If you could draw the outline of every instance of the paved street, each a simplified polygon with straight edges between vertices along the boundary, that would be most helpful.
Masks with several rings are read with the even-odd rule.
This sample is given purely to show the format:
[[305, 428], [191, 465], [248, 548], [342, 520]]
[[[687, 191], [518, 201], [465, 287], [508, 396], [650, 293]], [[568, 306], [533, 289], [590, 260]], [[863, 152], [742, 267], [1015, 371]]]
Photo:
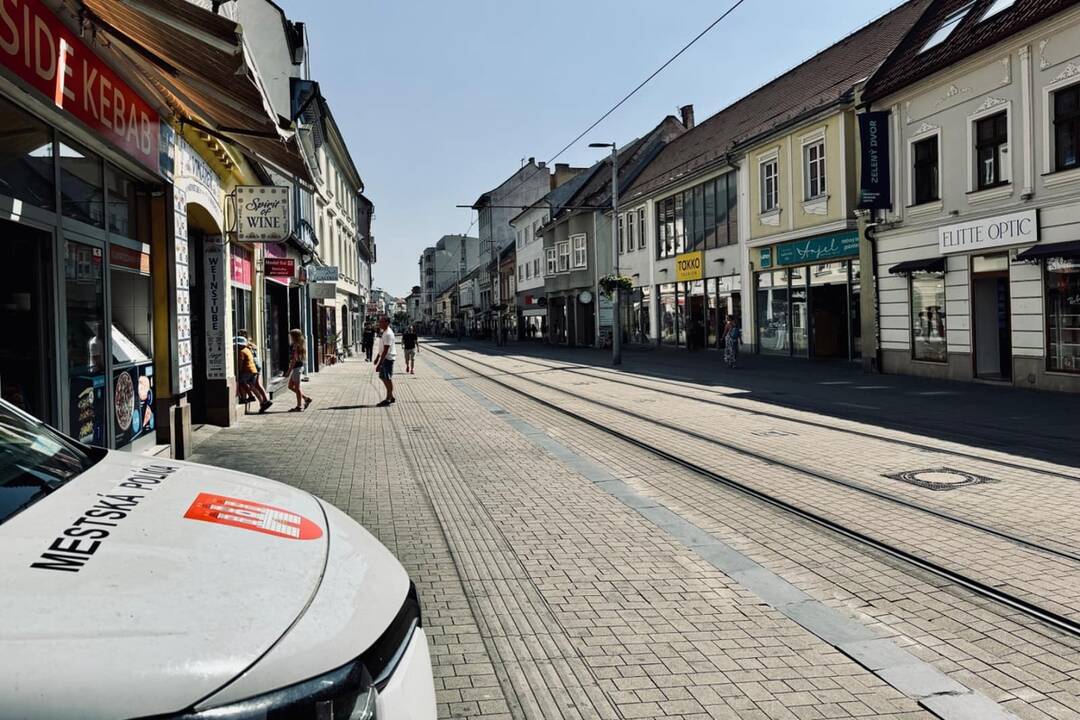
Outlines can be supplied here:
[[[893, 378], [869, 378], [832, 367], [810, 373], [752, 362], [733, 379], [697, 369], [682, 359], [661, 379], [656, 354], [628, 354], [627, 374], [601, 371], [602, 355], [518, 346], [506, 350], [530, 356], [509, 358], [488, 345], [430, 346], [420, 357], [416, 376], [399, 377], [396, 406], [373, 408], [382, 393], [369, 365], [353, 360], [313, 376], [305, 388], [316, 401], [305, 414], [289, 414], [284, 396], [265, 416], [246, 416], [236, 428], [197, 432], [196, 460], [265, 475], [313, 492], [350, 513], [397, 554], [419, 587], [432, 648], [441, 718], [698, 718], [969, 717], [1074, 718], [1080, 695], [1080, 640], [1026, 615], [715, 482], [676, 462], [681, 456], [887, 542], [1069, 616], [1080, 590], [1075, 561], [1074, 467], [1053, 464], [1051, 453], [1006, 454], [987, 440], [911, 436], [884, 416], [878, 424], [839, 405], [825, 414], [778, 398], [796, 382], [816, 388], [801, 400], [826, 397], [824, 382], [886, 387], [890, 401], [913, 396]], [[883, 473], [947, 466], [998, 480], [940, 492], [882, 477]], [[980, 405], [967, 386], [945, 385], [958, 414]], [[604, 432], [606, 425], [645, 442], [636, 446]], [[859, 490], [875, 489], [938, 515]]]

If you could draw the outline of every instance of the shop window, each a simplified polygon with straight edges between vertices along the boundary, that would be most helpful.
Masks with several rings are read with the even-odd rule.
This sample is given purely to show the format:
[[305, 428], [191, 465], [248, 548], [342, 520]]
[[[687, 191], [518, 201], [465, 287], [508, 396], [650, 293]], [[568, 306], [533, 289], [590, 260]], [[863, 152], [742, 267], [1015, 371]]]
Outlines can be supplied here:
[[787, 271], [779, 271], [760, 273], [757, 279], [757, 321], [758, 343], [760, 352], [766, 354], [789, 355], [790, 349], [788, 286]]
[[825, 157], [825, 140], [818, 140], [804, 147], [805, 198], [809, 200], [823, 196], [826, 192]]
[[137, 225], [139, 220], [140, 210], [139, 203], [143, 193], [139, 193], [135, 179], [112, 166], [106, 166], [105, 173], [108, 227], [109, 231], [129, 238], [138, 238]]
[[101, 159], [70, 139], [64, 138], [58, 144], [61, 175], [61, 191], [62, 213], [66, 216], [85, 223], [99, 227], [104, 227], [104, 216], [102, 166]]
[[1048, 358], [1047, 369], [1051, 371], [1080, 373], [1080, 258], [1051, 258], [1046, 261], [1045, 273]]
[[762, 162], [760, 166], [761, 184], [761, 201], [760, 208], [762, 213], [767, 213], [772, 212], [778, 209], [778, 162], [776, 158]]
[[1080, 83], [1054, 93], [1054, 118], [1053, 122], [1055, 170], [1060, 171], [1080, 167]]
[[915, 142], [912, 147], [913, 159], [913, 184], [914, 204], [918, 205], [939, 200], [939, 159], [938, 136], [936, 136]]
[[70, 404], [70, 434], [81, 442], [102, 446], [107, 443], [106, 412], [106, 346], [104, 310], [103, 249], [68, 241], [65, 246], [66, 347]]
[[661, 343], [673, 345], [677, 344], [678, 340], [676, 287], [674, 283], [658, 286], [659, 312], [659, 335]]
[[0, 99], [0, 137], [4, 138], [0, 146], [0, 193], [41, 208], [52, 210], [55, 206], [52, 129], [15, 106]]
[[809, 357], [809, 349], [808, 280], [810, 267], [800, 267], [790, 269], [790, 311], [791, 341], [793, 354], [800, 357]]
[[587, 267], [587, 236], [583, 234], [577, 235], [571, 237], [573, 245], [573, 267], [576, 269], [583, 269]]
[[910, 284], [912, 334], [912, 357], [916, 360], [936, 362], [946, 362], [947, 356], [945, 301], [945, 274], [937, 272], [916, 272], [911, 275]]
[[977, 188], [981, 190], [1003, 184], [1007, 182], [1005, 168], [1008, 138], [1007, 112], [1003, 111], [991, 116], [977, 120], [975, 124], [976, 146], [976, 166]]

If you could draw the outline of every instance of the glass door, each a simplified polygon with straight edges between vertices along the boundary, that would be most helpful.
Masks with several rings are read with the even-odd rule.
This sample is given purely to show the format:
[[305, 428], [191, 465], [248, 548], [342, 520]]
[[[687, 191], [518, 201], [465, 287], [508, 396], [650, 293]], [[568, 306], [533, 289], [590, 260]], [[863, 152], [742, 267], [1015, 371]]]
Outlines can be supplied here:
[[0, 397], [23, 410], [51, 424], [59, 426], [60, 418], [55, 416], [54, 397], [54, 346], [52, 330], [55, 326], [52, 296], [51, 234], [21, 224], [0, 220], [0, 232], [5, 252], [5, 262], [0, 264], [0, 321], [8, 338], [0, 344]]
[[104, 446], [108, 443], [107, 418], [108, 414], [106, 381], [107, 373], [106, 354], [108, 344], [104, 313], [104, 250], [100, 247], [68, 239], [64, 244], [65, 303], [68, 399], [67, 431], [83, 443]]

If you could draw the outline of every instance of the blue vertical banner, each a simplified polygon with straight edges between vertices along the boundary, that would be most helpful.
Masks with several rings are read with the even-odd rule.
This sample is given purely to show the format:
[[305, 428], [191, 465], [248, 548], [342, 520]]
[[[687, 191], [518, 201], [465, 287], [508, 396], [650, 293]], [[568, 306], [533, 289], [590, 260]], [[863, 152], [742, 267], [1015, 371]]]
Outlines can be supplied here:
[[889, 132], [890, 128], [890, 113], [886, 111], [864, 112], [858, 115], [860, 135], [861, 155], [861, 175], [858, 209], [892, 209]]

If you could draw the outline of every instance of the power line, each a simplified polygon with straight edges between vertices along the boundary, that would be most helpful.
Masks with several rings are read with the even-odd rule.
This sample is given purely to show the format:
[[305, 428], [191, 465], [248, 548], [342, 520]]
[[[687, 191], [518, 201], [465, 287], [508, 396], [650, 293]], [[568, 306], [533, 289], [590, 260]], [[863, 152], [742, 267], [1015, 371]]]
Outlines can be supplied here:
[[[550, 165], [563, 154], [582, 139], [623, 105], [683, 54], [743, 4], [747, 0], [737, 0], [727, 10], [705, 28], [608, 110], [548, 160], [546, 164]], [[511, 192], [532, 178], [542, 168], [536, 167], [531, 174], [521, 180], [512, 188]], [[470, 231], [476, 223], [475, 218], [469, 227]]]

